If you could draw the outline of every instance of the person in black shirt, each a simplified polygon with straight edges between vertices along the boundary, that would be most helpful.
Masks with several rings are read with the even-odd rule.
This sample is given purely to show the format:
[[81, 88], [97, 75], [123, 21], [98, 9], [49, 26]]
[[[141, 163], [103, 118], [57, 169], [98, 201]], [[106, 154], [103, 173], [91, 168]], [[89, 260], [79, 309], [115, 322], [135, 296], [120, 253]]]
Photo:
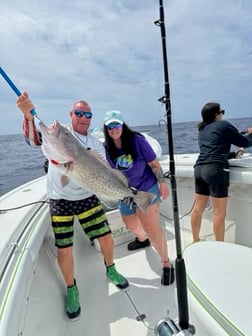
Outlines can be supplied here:
[[244, 148], [252, 146], [252, 128], [248, 128], [246, 135], [242, 135], [230, 122], [221, 119], [225, 112], [218, 103], [211, 102], [204, 105], [201, 111], [202, 120], [198, 125], [199, 132], [198, 139], [200, 153], [197, 159], [194, 167], [195, 191], [194, 205], [191, 217], [191, 224], [193, 239], [194, 242], [200, 240], [200, 232], [202, 216], [210, 196], [213, 212], [213, 229], [216, 241], [224, 241], [226, 209], [227, 205], [229, 182], [229, 163], [227, 159], [234, 158], [242, 149], [230, 153], [231, 145]]

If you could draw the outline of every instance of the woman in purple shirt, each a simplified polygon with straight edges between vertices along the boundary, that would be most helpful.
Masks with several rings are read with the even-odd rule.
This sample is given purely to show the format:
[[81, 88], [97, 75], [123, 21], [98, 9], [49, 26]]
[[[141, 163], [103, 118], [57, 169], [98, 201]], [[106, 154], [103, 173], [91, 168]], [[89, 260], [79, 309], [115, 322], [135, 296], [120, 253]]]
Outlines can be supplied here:
[[148, 207], [146, 214], [135, 205], [130, 204], [128, 205], [123, 202], [119, 205], [119, 209], [126, 227], [136, 235], [136, 240], [128, 244], [128, 249], [133, 250], [143, 247], [150, 246], [150, 241], [160, 256], [163, 268], [161, 280], [161, 284], [166, 285], [171, 285], [174, 281], [174, 269], [168, 256], [167, 244], [164, 233], [160, 226], [159, 219], [159, 210], [160, 198], [165, 199], [168, 197], [169, 193], [168, 185], [166, 184], [160, 164], [156, 158], [156, 154], [143, 135], [130, 129], [125, 123], [122, 115], [120, 111], [110, 111], [106, 113], [104, 121], [104, 130], [105, 140], [104, 144], [107, 160], [112, 167], [121, 171], [127, 177], [130, 187], [143, 191], [147, 191], [157, 195], [153, 199]]

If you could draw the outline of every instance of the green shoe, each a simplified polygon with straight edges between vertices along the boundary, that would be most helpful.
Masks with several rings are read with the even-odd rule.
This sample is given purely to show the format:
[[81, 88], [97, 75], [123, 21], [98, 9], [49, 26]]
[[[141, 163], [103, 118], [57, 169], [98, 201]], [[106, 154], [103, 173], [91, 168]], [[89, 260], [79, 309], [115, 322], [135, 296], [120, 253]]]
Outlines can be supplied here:
[[107, 267], [107, 271], [106, 276], [107, 274], [108, 279], [110, 279], [110, 281], [120, 289], [126, 289], [129, 285], [129, 284], [126, 278], [119, 273], [117, 271], [114, 264], [111, 264], [113, 265]]
[[78, 319], [81, 311], [79, 300], [79, 292], [75, 281], [75, 283], [73, 286], [69, 287], [67, 287], [67, 294], [66, 303], [65, 307], [67, 316], [73, 321]]

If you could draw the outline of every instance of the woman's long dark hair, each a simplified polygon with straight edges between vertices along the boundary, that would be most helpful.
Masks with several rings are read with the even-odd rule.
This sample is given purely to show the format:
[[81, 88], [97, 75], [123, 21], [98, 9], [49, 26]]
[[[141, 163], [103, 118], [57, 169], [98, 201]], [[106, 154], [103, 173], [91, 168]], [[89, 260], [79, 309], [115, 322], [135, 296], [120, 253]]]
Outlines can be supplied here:
[[218, 115], [221, 109], [220, 104], [215, 102], [209, 102], [204, 105], [201, 111], [202, 121], [197, 125], [199, 130], [203, 129], [206, 125], [211, 123], [215, 121], [217, 113]]
[[[126, 155], [131, 154], [132, 158], [135, 159], [136, 157], [136, 150], [133, 142], [133, 138], [137, 135], [143, 136], [142, 134], [129, 128], [127, 124], [123, 123], [122, 128], [122, 133], [121, 138], [122, 148]], [[109, 136], [108, 131], [106, 126], [104, 125], [105, 146], [106, 150], [109, 155], [111, 160], [115, 160], [118, 156], [118, 151], [114, 143], [113, 139]]]

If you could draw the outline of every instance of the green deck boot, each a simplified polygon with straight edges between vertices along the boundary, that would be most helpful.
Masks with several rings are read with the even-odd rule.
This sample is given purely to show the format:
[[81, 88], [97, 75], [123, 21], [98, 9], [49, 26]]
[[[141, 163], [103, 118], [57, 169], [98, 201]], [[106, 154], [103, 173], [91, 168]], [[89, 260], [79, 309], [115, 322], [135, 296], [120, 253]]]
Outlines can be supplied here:
[[120, 289], [126, 289], [129, 285], [129, 284], [126, 278], [118, 272], [117, 271], [115, 267], [115, 264], [113, 264], [107, 267], [107, 271], [106, 276], [107, 274], [108, 279], [110, 279], [110, 281]]
[[78, 319], [80, 315], [81, 310], [79, 300], [79, 293], [78, 289], [76, 285], [76, 281], [74, 281], [74, 285], [69, 287], [67, 287], [67, 295], [65, 308], [67, 316], [73, 321]]

